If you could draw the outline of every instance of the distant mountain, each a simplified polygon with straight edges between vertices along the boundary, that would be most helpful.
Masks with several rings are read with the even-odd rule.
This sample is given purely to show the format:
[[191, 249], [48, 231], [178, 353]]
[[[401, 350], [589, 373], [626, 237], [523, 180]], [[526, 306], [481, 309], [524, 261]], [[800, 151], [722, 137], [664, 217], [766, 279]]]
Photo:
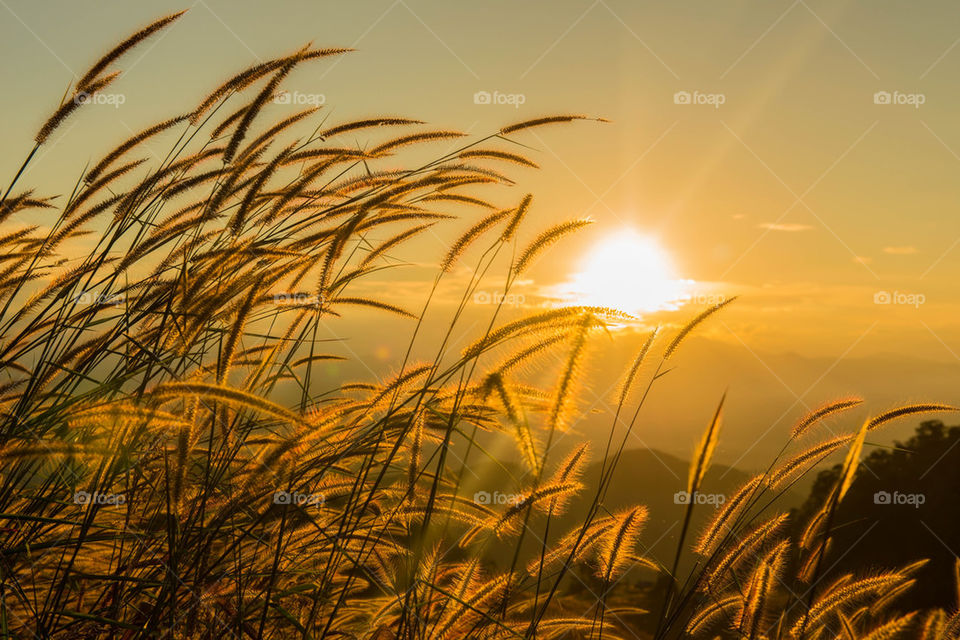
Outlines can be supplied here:
[[[935, 360], [894, 353], [865, 353], [855, 344], [826, 356], [770, 351], [751, 343], [751, 337], [720, 333], [724, 340], [692, 335], [671, 359], [669, 371], [658, 380], [642, 409], [628, 447], [661, 450], [683, 459], [690, 457], [722, 394], [727, 393], [724, 424], [715, 460], [746, 470], [763, 469], [786, 442], [792, 424], [811, 408], [840, 397], [855, 395], [865, 398], [864, 405], [819, 427], [810, 437], [855, 431], [863, 418], [905, 402], [934, 401], [960, 405], [960, 359]], [[592, 441], [595, 452], [604, 446], [616, 403], [616, 392], [624, 374], [647, 334], [625, 330], [590, 341], [579, 379], [583, 386], [575, 405], [581, 413], [568, 437]], [[382, 362], [388, 355], [404, 354], [407, 332], [383, 333], [380, 316], [372, 314], [370, 318], [352, 322], [345, 330], [345, 343], [331, 342], [324, 348], [349, 360], [322, 362], [321, 373], [332, 381], [374, 380], [366, 362]], [[549, 358], [526, 373], [544, 389], [554, 388], [559, 361]], [[887, 426], [877, 434], [877, 443], [887, 443], [910, 435], [915, 423], [904, 421]], [[383, 340], [368, 344], [348, 337], [383, 334]], [[432, 358], [433, 352], [422, 346], [411, 358]], [[290, 405], [299, 401], [299, 388], [290, 387]], [[649, 366], [642, 373], [651, 374]]]
[[[643, 407], [628, 446], [649, 448], [688, 458], [711, 417], [722, 394], [727, 393], [724, 424], [716, 454], [716, 460], [747, 470], [763, 469], [786, 442], [792, 424], [810, 409], [841, 397], [855, 395], [867, 400], [862, 406], [818, 426], [811, 438], [855, 431], [865, 417], [904, 403], [930, 401], [960, 404], [960, 361], [943, 362], [889, 354], [859, 356], [855, 353], [833, 357], [809, 357], [795, 354], [756, 352], [743, 345], [696, 337], [690, 339], [672, 360], [672, 369], [658, 381]], [[606, 440], [615, 402], [610, 396], [643, 336], [618, 336], [616, 341], [597, 341], [583, 370], [590, 389], [578, 406], [586, 412], [576, 426], [577, 433], [601, 446]], [[901, 420], [876, 433], [876, 443], [890, 443], [896, 438], [909, 437], [916, 423]]]
[[[623, 452], [603, 502], [604, 512], [613, 512], [637, 504], [647, 506], [648, 520], [641, 536], [642, 547], [646, 555], [666, 565], [672, 562], [686, 506], [677, 494], [686, 488], [689, 463], [665, 452], [649, 449], [631, 449]], [[702, 499], [716, 503], [732, 494], [753, 476], [742, 470], [722, 465], [714, 465], [708, 470], [702, 486]], [[601, 463], [593, 463], [587, 469], [582, 480], [588, 488], [571, 504], [566, 515], [559, 520], [559, 530], [566, 531], [583, 520], [600, 479]], [[687, 541], [695, 540], [707, 522], [716, 512], [715, 504], [705, 503], [695, 507]], [[806, 496], [798, 492], [788, 492], [776, 505], [786, 510], [801, 504]]]
[[[628, 449], [623, 452], [602, 505], [601, 516], [635, 505], [642, 505], [648, 508], [648, 519], [641, 535], [641, 550], [643, 554], [667, 566], [672, 562], [681, 528], [685, 505], [676, 495], [687, 487], [688, 462], [664, 452], [650, 449]], [[686, 546], [697, 537], [706, 523], [716, 512], [717, 506], [753, 476], [745, 471], [722, 465], [711, 465], [702, 484], [702, 499], [708, 502], [695, 507]], [[588, 465], [581, 479], [586, 488], [570, 502], [563, 516], [554, 519], [550, 529], [551, 543], [584, 521], [601, 476], [601, 462], [595, 462]], [[499, 460], [499, 471], [472, 465], [480, 480], [475, 486], [468, 485], [469, 492], [484, 491], [490, 495], [507, 494], [520, 488], [508, 486], [507, 478], [520, 476], [516, 465]], [[525, 541], [524, 558], [539, 551], [539, 542], [543, 527], [542, 518], [534, 520]], [[795, 491], [786, 494], [776, 505], [784, 510], [799, 506], [803, 501], [807, 492]], [[494, 550], [493, 559], [500, 565], [508, 564], [512, 559], [512, 550]], [[492, 486], [491, 477], [501, 484], [498, 489]]]

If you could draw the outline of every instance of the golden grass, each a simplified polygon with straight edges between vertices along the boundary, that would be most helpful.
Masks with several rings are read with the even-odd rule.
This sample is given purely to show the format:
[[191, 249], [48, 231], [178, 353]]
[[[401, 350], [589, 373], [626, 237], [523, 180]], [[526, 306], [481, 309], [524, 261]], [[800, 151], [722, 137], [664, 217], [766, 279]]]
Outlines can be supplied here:
[[[422, 130], [417, 119], [385, 116], [318, 126], [303, 138], [292, 134], [318, 116], [313, 108], [267, 121], [265, 108], [295, 67], [349, 51], [305, 48], [255, 65], [219, 84], [193, 108], [134, 133], [95, 162], [63, 201], [17, 186], [66, 119], [82, 116], [82, 98], [108, 87], [124, 55], [180, 18], [178, 12], [146, 26], [107, 53], [85, 73], [39, 129], [36, 143], [0, 200], [0, 423], [0, 627], [4, 637], [403, 638], [630, 637], [635, 631], [620, 617], [640, 612], [614, 604], [622, 580], [635, 569], [659, 572], [668, 585], [655, 632], [658, 640], [708, 632], [753, 638], [804, 637], [886, 638], [916, 628], [923, 638], [949, 637], [960, 628], [958, 613], [938, 611], [893, 616], [891, 604], [914, 584], [917, 567], [843, 579], [804, 598], [790, 589], [819, 574], [835, 511], [856, 472], [866, 433], [895, 419], [954, 408], [940, 403], [907, 405], [875, 416], [858, 431], [808, 448], [751, 480], [719, 510], [692, 548], [698, 555], [689, 576], [677, 575], [693, 504], [687, 510], [673, 569], [662, 568], [639, 550], [648, 510], [640, 504], [609, 512], [603, 498], [622, 450], [607, 444], [599, 486], [583, 486], [588, 449], [579, 445], [558, 461], [557, 435], [576, 423], [586, 355], [596, 331], [631, 317], [614, 309], [568, 306], [504, 320], [496, 306], [488, 326], [462, 351], [452, 338], [463, 329], [462, 311], [500, 252], [514, 254], [503, 293], [553, 245], [590, 223], [579, 219], [550, 227], [516, 250], [533, 198], [501, 206], [496, 187], [514, 183], [500, 168], [536, 168], [526, 156], [487, 145], [544, 126], [587, 119], [578, 115], [545, 116], [518, 123], [417, 165], [405, 159], [406, 150], [464, 137], [450, 129]], [[466, 255], [479, 258], [445, 337], [421, 333], [434, 297], [417, 310], [357, 289], [370, 275], [397, 265], [412, 239], [482, 211], [436, 261], [434, 289]], [[349, 322], [358, 305], [413, 331], [408, 354], [393, 360], [390, 378], [347, 383], [323, 367], [347, 360], [319, 335], [327, 321]], [[768, 514], [762, 505], [827, 455], [852, 442], [835, 495], [796, 543], [784, 534], [786, 514]], [[664, 338], [654, 330], [624, 370], [616, 417], [631, 415], [628, 434], [663, 367], [690, 334], [730, 302], [724, 301]], [[488, 435], [516, 443], [523, 474], [491, 473], [483, 480], [511, 499], [504, 503], [472, 498], [471, 470], [500, 462], [486, 448]], [[699, 492], [720, 436], [722, 400], [695, 452], [686, 489]], [[571, 611], [573, 574], [599, 579], [603, 590], [592, 611]], [[790, 442], [861, 401], [847, 398], [816, 409], [795, 425]], [[582, 523], [558, 533], [556, 519], [584, 491], [595, 492]], [[436, 358], [414, 363], [409, 354], [429, 340]], [[159, 165], [144, 143], [172, 145]], [[493, 549], [513, 555], [508, 569], [491, 562]], [[88, 252], [63, 255], [68, 239]], [[354, 146], [348, 139], [363, 134], [371, 140]], [[659, 360], [645, 367], [665, 339]]]

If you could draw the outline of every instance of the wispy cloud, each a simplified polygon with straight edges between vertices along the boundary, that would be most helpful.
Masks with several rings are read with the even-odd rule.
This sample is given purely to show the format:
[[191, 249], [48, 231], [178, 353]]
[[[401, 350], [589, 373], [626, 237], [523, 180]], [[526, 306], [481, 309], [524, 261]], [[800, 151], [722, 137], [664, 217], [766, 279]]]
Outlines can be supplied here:
[[883, 250], [885, 253], [895, 255], [909, 255], [916, 254], [918, 251], [915, 246], [909, 245], [911, 246], [896, 246], [884, 247]]
[[800, 232], [814, 229], [815, 228], [811, 225], [792, 223], [763, 223], [757, 226], [760, 228], [774, 231], [789, 232]]

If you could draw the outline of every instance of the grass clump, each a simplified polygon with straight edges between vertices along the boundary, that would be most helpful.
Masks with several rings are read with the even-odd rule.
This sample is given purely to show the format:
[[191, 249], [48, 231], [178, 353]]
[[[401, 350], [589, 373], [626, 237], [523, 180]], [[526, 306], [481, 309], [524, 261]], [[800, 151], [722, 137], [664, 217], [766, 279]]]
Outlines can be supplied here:
[[[504, 207], [476, 189], [511, 184], [503, 168], [536, 168], [510, 140], [530, 128], [583, 120], [567, 114], [524, 121], [472, 142], [453, 130], [421, 131], [419, 120], [387, 116], [328, 125], [313, 109], [270, 121], [268, 105], [294, 69], [347, 51], [305, 48], [246, 69], [218, 86], [194, 108], [136, 133], [95, 162], [64, 201], [21, 187], [23, 173], [68, 118], [82, 117], [84, 99], [110, 85], [125, 54], [181, 16], [175, 13], [141, 29], [94, 64], [43, 124], [27, 157], [0, 200], [0, 459], [0, 633], [5, 637], [462, 638], [631, 637], [638, 608], [616, 602], [617, 581], [634, 565], [667, 577], [655, 634], [659, 639], [708, 630], [744, 637], [887, 637], [920, 622], [928, 637], [948, 637], [960, 624], [954, 612], [892, 617], [885, 608], [863, 608], [869, 597], [891, 597], [911, 581], [909, 569], [843, 580], [824, 589], [802, 576], [816, 575], [846, 478], [805, 540], [795, 545], [779, 533], [786, 517], [766, 515], [763, 502], [825, 455], [866, 433], [811, 448], [749, 482], [699, 537], [693, 573], [677, 576], [684, 534], [671, 572], [638, 551], [647, 511], [642, 505], [606, 512], [604, 495], [643, 401], [686, 336], [723, 305], [703, 313], [662, 344], [654, 331], [627, 370], [597, 487], [586, 487], [578, 480], [588, 453], [584, 446], [555, 461], [554, 439], [575, 417], [578, 383], [592, 334], [628, 316], [611, 308], [565, 307], [506, 321], [497, 305], [487, 327], [462, 351], [452, 339], [476, 288], [500, 255], [512, 254], [505, 289], [551, 244], [588, 223], [576, 220], [549, 228], [516, 252], [531, 198]], [[359, 306], [409, 322], [411, 345], [387, 381], [344, 383], [319, 377], [317, 364], [345, 358], [325, 352], [319, 329], [330, 319], [350, 316]], [[393, 267], [395, 251], [454, 219], [453, 211], [480, 212], [438, 262], [425, 306], [411, 310], [362, 291], [370, 275]], [[481, 435], [490, 431], [515, 440], [526, 470], [509, 505], [482, 503], [465, 495], [466, 476], [484, 451]], [[470, 257], [474, 260], [462, 299], [443, 336], [424, 336], [423, 324], [442, 278]], [[603, 585], [589, 610], [572, 611], [566, 588], [581, 566]], [[688, 490], [697, 493], [719, 436], [720, 408], [694, 457]], [[575, 494], [593, 494], [584, 522], [568, 532], [550, 528]], [[520, 366], [560, 358], [552, 383], [539, 388], [523, 377]], [[830, 404], [797, 426], [796, 437], [856, 402]], [[888, 412], [868, 423], [870, 430], [898, 417], [950, 407], [918, 405]], [[449, 145], [429, 162], [403, 164], [407, 149]], [[486, 561], [492, 546], [513, 549], [509, 568]], [[428, 362], [413, 362], [409, 354], [426, 340], [437, 354]], [[145, 146], [169, 137], [169, 153], [157, 163]], [[345, 134], [371, 134], [370, 145], [349, 146]], [[614, 437], [620, 414], [632, 416], [620, 441]], [[318, 126], [300, 138], [290, 135], [318, 117]], [[660, 349], [655, 372], [644, 370]]]

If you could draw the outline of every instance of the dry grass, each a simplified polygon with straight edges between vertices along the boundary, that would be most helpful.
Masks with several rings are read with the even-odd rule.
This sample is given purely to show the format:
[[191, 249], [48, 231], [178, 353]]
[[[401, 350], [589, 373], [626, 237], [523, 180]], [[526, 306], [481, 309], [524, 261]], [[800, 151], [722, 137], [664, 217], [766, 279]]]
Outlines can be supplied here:
[[[459, 143], [427, 164], [400, 165], [405, 150], [459, 139], [456, 131], [419, 131], [419, 120], [385, 117], [318, 126], [310, 136], [290, 139], [289, 132], [318, 116], [311, 110], [269, 122], [266, 107], [293, 68], [346, 51], [305, 49], [246, 69], [216, 88], [194, 109], [136, 133], [98, 161], [64, 202], [19, 186], [25, 169], [67, 118], [81, 118], [85, 104], [69, 97], [45, 122], [27, 159], [0, 201], [0, 367], [0, 633], [5, 637], [404, 638], [633, 637], [624, 617], [638, 612], [606, 604], [623, 574], [636, 565], [666, 573], [671, 585], [659, 615], [658, 638], [679, 637], [685, 630], [754, 638], [886, 638], [913, 628], [925, 638], [956, 637], [959, 615], [941, 611], [898, 617], [886, 606], [911, 584], [910, 569], [845, 579], [824, 589], [793, 570], [807, 566], [815, 577], [830, 534], [830, 520], [855, 469], [865, 432], [895, 418], [949, 407], [917, 404], [879, 415], [852, 436], [809, 447], [745, 485], [700, 536], [695, 548], [700, 555], [690, 576], [671, 575], [637, 551], [647, 511], [641, 506], [606, 513], [603, 498], [628, 436], [616, 444], [612, 427], [599, 487], [584, 487], [578, 478], [588, 456], [584, 446], [559, 462], [550, 458], [555, 436], [575, 418], [580, 366], [595, 331], [626, 315], [611, 309], [567, 307], [502, 323], [499, 306], [485, 331], [458, 353], [450, 338], [479, 282], [499, 254], [515, 252], [506, 287], [550, 245], [587, 222], [561, 223], [515, 249], [532, 198], [505, 208], [473, 190], [509, 183], [503, 167], [536, 167], [509, 138], [533, 127], [582, 121], [582, 116], [549, 116], [509, 126], [483, 139]], [[470, 257], [473, 276], [445, 336], [424, 336], [421, 327], [432, 303], [413, 311], [350, 292], [370, 274], [392, 267], [394, 251], [471, 207], [483, 213], [438, 261], [433, 291], [454, 265]], [[431, 341], [437, 357], [422, 364], [402, 358], [388, 381], [333, 384], [313, 366], [335, 358], [317, 338], [319, 324], [358, 305], [409, 319], [415, 341]], [[850, 441], [855, 443], [842, 485], [799, 545], [780, 532], [786, 518], [763, 507], [813, 464]], [[515, 440], [528, 472], [511, 505], [479, 504], [463, 494], [465, 473], [485, 452], [477, 438], [484, 431]], [[654, 331], [626, 370], [616, 415], [634, 416], [684, 338], [723, 306], [719, 304], [664, 340]], [[112, 82], [123, 55], [179, 17], [177, 13], [139, 31], [98, 61], [67, 96], [96, 93]], [[570, 575], [582, 566], [604, 583], [600, 602], [592, 614], [570, 615], [563, 603]], [[719, 437], [720, 408], [694, 455], [688, 490], [697, 492]], [[572, 494], [593, 493], [588, 515], [573, 531], [550, 531]], [[521, 374], [524, 367], [554, 354], [561, 362], [551, 385], [537, 389]], [[828, 404], [797, 425], [794, 440], [857, 402]], [[511, 568], [497, 570], [484, 560], [491, 545], [515, 547]], [[170, 152], [158, 166], [146, 152], [145, 143], [171, 138]], [[366, 149], [345, 145], [343, 133], [373, 135]], [[89, 253], [64, 256], [63, 244], [76, 238]], [[524, 540], [537, 542], [532, 558], [520, 554]], [[48, 227], [22, 222], [53, 216]], [[406, 129], [381, 141], [383, 130]]]

